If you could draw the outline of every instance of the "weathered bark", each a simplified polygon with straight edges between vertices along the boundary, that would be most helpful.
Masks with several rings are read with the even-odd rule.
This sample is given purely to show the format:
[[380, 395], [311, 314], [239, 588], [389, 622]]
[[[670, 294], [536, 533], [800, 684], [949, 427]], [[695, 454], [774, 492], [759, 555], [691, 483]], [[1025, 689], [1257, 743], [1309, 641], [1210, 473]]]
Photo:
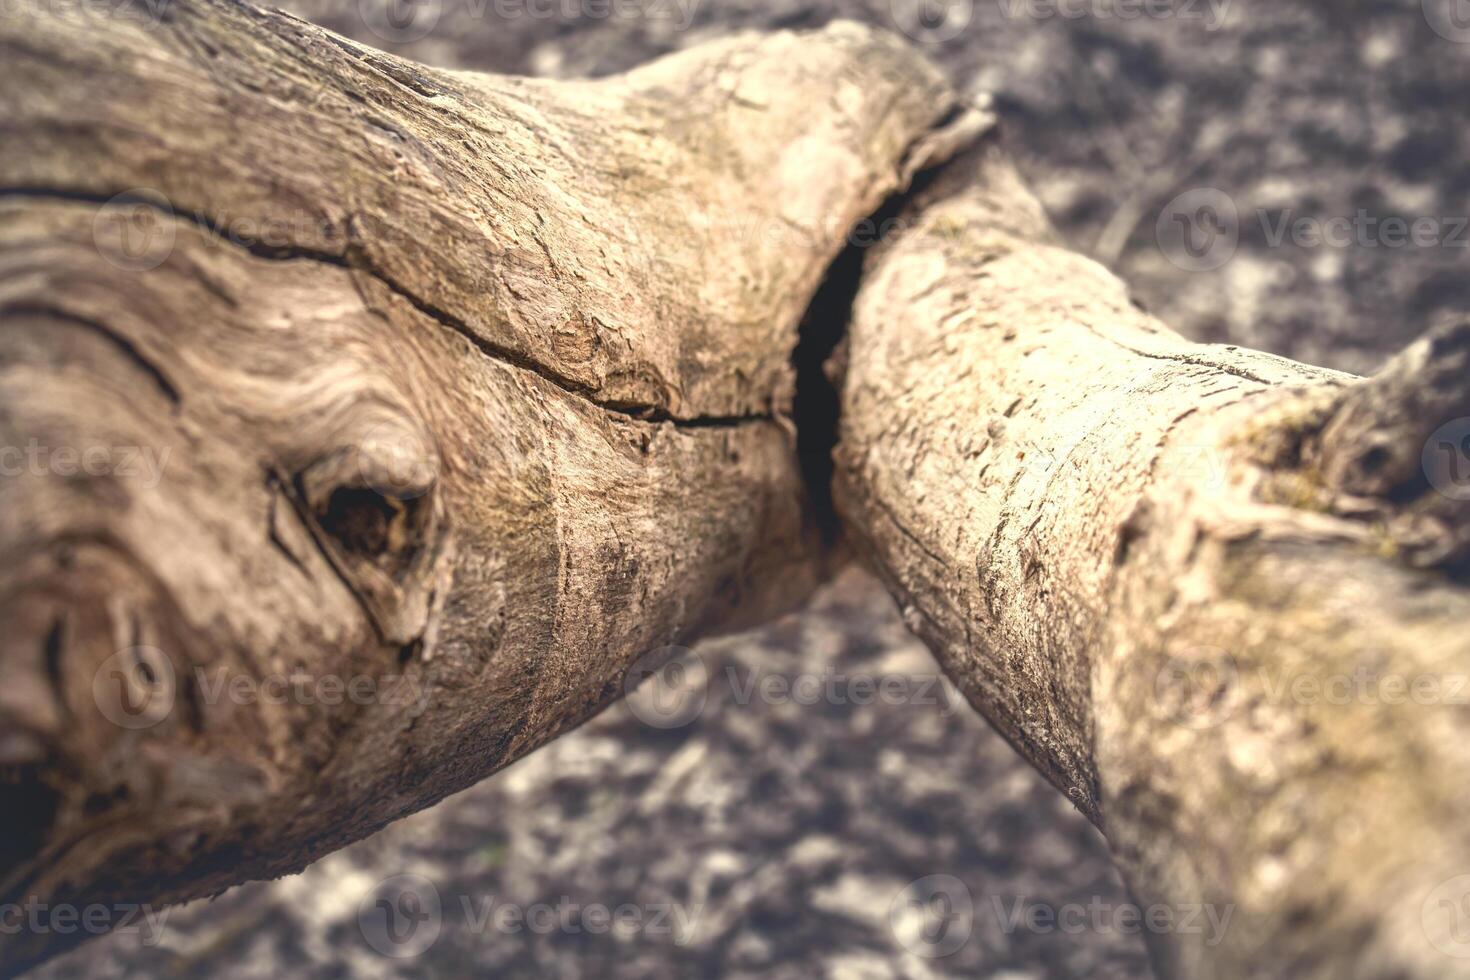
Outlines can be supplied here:
[[[954, 105], [939, 75], [900, 43], [856, 26], [719, 42], [603, 82], [569, 84], [428, 70], [351, 43], [293, 18], [236, 3], [174, 0], [157, 29], [66, 4], [53, 16], [1, 20], [0, 291], [0, 444], [32, 455], [0, 483], [0, 815], [0, 903], [174, 902], [293, 869], [484, 776], [584, 719], [617, 694], [632, 659], [645, 650], [791, 606], [820, 576], [822, 560], [789, 431], [796, 324], [847, 230], [947, 144], [931, 137]], [[14, 972], [81, 934], [0, 934], [3, 972]], [[147, 451], [161, 474], [139, 469], [135, 446]]]
[[1438, 977], [1470, 975], [1463, 922], [1470, 869], [1470, 722], [1463, 683], [1470, 670], [1470, 594], [1457, 578], [1465, 554], [1466, 505], [1435, 492], [1420, 467], [1425, 437], [1446, 420], [1470, 414], [1469, 327], [1443, 331], [1409, 351], [1380, 376], [1367, 382], [1247, 350], [1187, 343], [1131, 303], [1126, 287], [1099, 265], [1062, 247], [998, 146], [989, 141], [918, 196], [897, 233], [869, 257], [846, 341], [836, 485], [838, 508], [900, 601], [906, 618], [982, 712], [1105, 832], [1140, 903], [1184, 907], [1209, 903], [1232, 918], [1219, 946], [1183, 929], [1152, 937], [1162, 975], [1198, 977]]

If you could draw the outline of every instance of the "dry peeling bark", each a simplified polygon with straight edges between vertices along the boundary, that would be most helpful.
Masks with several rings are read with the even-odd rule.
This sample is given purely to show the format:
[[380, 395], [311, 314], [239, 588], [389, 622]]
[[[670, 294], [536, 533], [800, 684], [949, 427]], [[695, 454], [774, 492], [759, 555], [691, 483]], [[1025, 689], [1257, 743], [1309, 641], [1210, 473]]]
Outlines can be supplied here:
[[934, 650], [973, 703], [1105, 832], [1139, 902], [1185, 910], [1205, 903], [1231, 918], [1222, 944], [1180, 928], [1150, 936], [1161, 975], [1197, 977], [1441, 977], [1470, 975], [1465, 925], [1470, 868], [1470, 707], [1470, 596], [1463, 584], [1467, 505], [1435, 492], [1420, 465], [1425, 438], [1445, 421], [1470, 414], [1469, 326], [1440, 330], [1367, 382], [1240, 348], [1190, 344], [1147, 315], [1105, 268], [1064, 248], [996, 143], [989, 140], [918, 197], [896, 233], [868, 258], [846, 342], [836, 485], [838, 509], [900, 601], [909, 624]]
[[[938, 152], [955, 99], [933, 69], [895, 40], [856, 26], [725, 40], [598, 83], [560, 83], [429, 70], [354, 44], [289, 16], [237, 3], [175, 0], [157, 28], [75, 6], [0, 22], [0, 119], [8, 152], [0, 156], [0, 444], [35, 452], [0, 488], [0, 814], [0, 903], [168, 903], [288, 871], [473, 782], [586, 718], [615, 695], [640, 652], [789, 607], [821, 576], [823, 562], [789, 427], [796, 325], [846, 231]], [[2, 972], [15, 972], [81, 934], [0, 934]]]

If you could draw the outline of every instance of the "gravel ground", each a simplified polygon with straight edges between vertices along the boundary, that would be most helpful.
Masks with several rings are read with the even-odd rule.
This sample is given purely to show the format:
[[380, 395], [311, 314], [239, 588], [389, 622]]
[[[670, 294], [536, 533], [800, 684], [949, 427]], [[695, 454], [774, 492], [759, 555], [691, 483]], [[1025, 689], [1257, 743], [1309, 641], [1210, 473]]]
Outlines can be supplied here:
[[[481, 784], [280, 882], [254, 884], [169, 913], [160, 939], [145, 933], [104, 937], [33, 973], [48, 978], [203, 976], [833, 977], [1147, 978], [1143, 941], [1116, 917], [1128, 900], [1099, 836], [945, 686], [875, 583], [855, 571], [824, 591], [807, 612], [750, 634], [708, 643], [680, 664], [686, 687], [646, 692]], [[1009, 143], [1063, 231], [1076, 246], [1118, 270], [1163, 319], [1199, 339], [1251, 345], [1346, 370], [1368, 371], [1435, 321], [1468, 305], [1470, 158], [1465, 152], [1470, 24], [1456, 0], [1310, 3], [1250, 0], [845, 0], [422, 0], [414, 16], [386, 21], [382, 0], [296, 0], [289, 9], [333, 29], [431, 64], [570, 77], [603, 75], [734, 29], [816, 26], [841, 15], [908, 32], [966, 88], [995, 92]], [[780, 693], [779, 679], [818, 678], [825, 695], [809, 706]], [[889, 678], [898, 696], [858, 705], [859, 676]], [[1025, 925], [1032, 912], [1081, 910], [1068, 928]], [[393, 909], [416, 929], [388, 935]], [[1390, 217], [1416, 229], [1402, 245]]]
[[[1117, 913], [1129, 901], [1097, 831], [1008, 748], [941, 678], [874, 579], [852, 570], [819, 594], [808, 611], [747, 634], [704, 643], [626, 701], [490, 779], [281, 881], [251, 885], [169, 912], [160, 934], [107, 935], [34, 972], [37, 979], [194, 976], [215, 978], [358, 977], [654, 978], [739, 977], [851, 980], [958, 976], [1018, 980], [1071, 977], [1116, 980], [1149, 976], [1142, 940]], [[378, 901], [427, 916], [405, 941], [394, 944]], [[1065, 929], [1045, 919], [1070, 908]]]

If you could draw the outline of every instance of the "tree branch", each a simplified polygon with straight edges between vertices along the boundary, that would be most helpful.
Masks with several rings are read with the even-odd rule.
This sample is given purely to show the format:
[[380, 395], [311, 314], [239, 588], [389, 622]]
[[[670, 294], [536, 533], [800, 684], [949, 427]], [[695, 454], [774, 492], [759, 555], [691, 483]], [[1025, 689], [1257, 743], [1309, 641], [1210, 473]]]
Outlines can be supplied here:
[[[176, 0], [156, 30], [77, 7], [0, 23], [0, 114], [12, 152], [0, 158], [0, 430], [10, 475], [0, 483], [0, 780], [0, 903], [173, 902], [287, 872], [477, 780], [587, 718], [619, 693], [636, 654], [791, 607], [824, 571], [788, 428], [797, 321], [850, 226], [896, 190], [954, 101], [936, 71], [897, 42], [855, 26], [721, 41], [599, 83], [559, 83], [430, 70], [362, 47], [286, 15], [219, 0]], [[0, 934], [4, 972], [21, 970], [79, 934]]]
[[[973, 703], [1105, 832], [1139, 901], [1231, 912], [1225, 941], [1209, 947], [1204, 932], [1149, 935], [1164, 977], [1443, 977], [1468, 975], [1455, 917], [1470, 884], [1470, 827], [1465, 822], [1470, 725], [1461, 688], [1470, 672], [1470, 596], [1455, 573], [1468, 524], [1465, 506], [1433, 490], [1419, 467], [1425, 436], [1467, 408], [1464, 329], [1437, 333], [1369, 382], [1234, 347], [1190, 344], [1140, 310], [1105, 268], [1063, 247], [995, 141], [956, 163], [906, 213], [902, 229], [869, 257], [847, 340], [836, 483], [839, 510], [900, 601], [908, 624], [931, 646]], [[1429, 512], [1440, 527], [1408, 552], [1393, 530], [1399, 516]]]

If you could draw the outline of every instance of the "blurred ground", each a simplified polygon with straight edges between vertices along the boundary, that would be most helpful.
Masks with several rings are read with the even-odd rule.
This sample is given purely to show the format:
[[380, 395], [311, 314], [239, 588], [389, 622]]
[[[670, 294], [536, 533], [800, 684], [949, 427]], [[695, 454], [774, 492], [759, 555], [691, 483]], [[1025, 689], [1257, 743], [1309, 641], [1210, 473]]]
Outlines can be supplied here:
[[[679, 685], [659, 692], [656, 679], [585, 726], [474, 787], [281, 881], [249, 885], [169, 913], [159, 944], [146, 947], [144, 934], [105, 936], [33, 973], [36, 978], [171, 977], [249, 978], [340, 977], [651, 978], [731, 977], [852, 980], [910, 977], [1125, 980], [1149, 976], [1142, 941], [1107, 914], [1086, 917], [1087, 927], [1029, 929], [1019, 914], [1032, 908], [1116, 907], [1128, 901], [1100, 836], [938, 677], [933, 659], [906, 631], [880, 585], [851, 571], [821, 593], [810, 610], [753, 633], [700, 645]], [[386, 941], [375, 903], [403, 899], [393, 880], [404, 875], [424, 915], [437, 898], [438, 915], [401, 946]], [[973, 914], [946, 924], [942, 908], [914, 917], [910, 882], [946, 874], [964, 887], [941, 887]], [[594, 904], [622, 914], [632, 928], [592, 935]], [[537, 903], [579, 907], [554, 920], [529, 911]], [[502, 902], [526, 911], [525, 920], [496, 918]], [[862, 687], [862, 678], [887, 679], [887, 693]]]
[[[162, 944], [146, 948], [138, 935], [105, 937], [34, 973], [37, 978], [374, 976], [862, 978], [968, 976], [1013, 980], [1148, 977], [1141, 939], [1093, 918], [1084, 930], [1018, 928], [1017, 908], [1127, 902], [1099, 836], [946, 688], [940, 705], [919, 691], [936, 668], [871, 580], [849, 573], [802, 616], [699, 648], [708, 697], [700, 714], [681, 727], [653, 728], [625, 703], [484, 783], [280, 882], [248, 886], [169, 914]], [[1121, 272], [1152, 311], [1195, 338], [1255, 346], [1330, 366], [1363, 372], [1469, 300], [1470, 162], [1462, 148], [1470, 104], [1470, 11], [1458, 0], [1290, 2], [1274, 0], [552, 0], [294, 0], [289, 9], [343, 33], [430, 64], [572, 77], [606, 74], [737, 28], [813, 27], [842, 15], [906, 32], [965, 87], [994, 91], [1012, 149], [1070, 241]], [[798, 703], [743, 693], [752, 676], [863, 675], [910, 679], [904, 703]], [[632, 908], [640, 922], [602, 934], [496, 926], [485, 909], [566, 902]], [[968, 891], [974, 919], [912, 920], [912, 880], [950, 874]], [[373, 918], [379, 898], [404, 908], [405, 893], [439, 908], [404, 947], [385, 943]], [[1388, 218], [1423, 230], [1400, 245]]]

